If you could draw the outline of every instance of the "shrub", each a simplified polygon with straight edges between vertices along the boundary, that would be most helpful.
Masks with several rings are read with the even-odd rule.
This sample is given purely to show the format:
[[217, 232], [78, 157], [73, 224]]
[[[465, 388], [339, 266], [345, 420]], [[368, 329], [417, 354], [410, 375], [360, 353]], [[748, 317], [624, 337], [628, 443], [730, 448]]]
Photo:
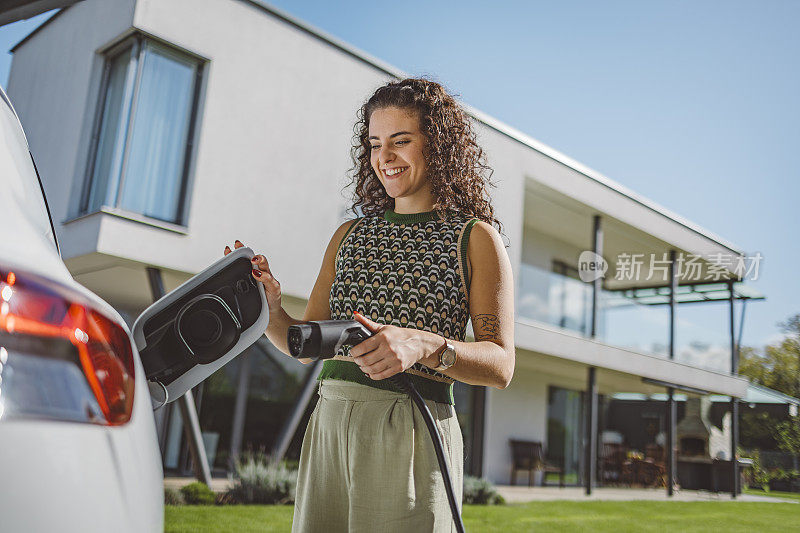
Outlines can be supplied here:
[[171, 488], [165, 488], [164, 493], [164, 503], [168, 505], [181, 505], [185, 503], [184, 498], [181, 492], [175, 489]]
[[235, 463], [235, 479], [234, 484], [227, 494], [232, 502], [248, 504], [294, 504], [297, 479], [297, 471], [287, 467], [285, 463], [272, 461], [268, 456], [262, 453], [246, 453]]
[[236, 504], [237, 502], [232, 498], [228, 492], [220, 492], [215, 494], [215, 505], [223, 505]]
[[764, 468], [761, 458], [760, 450], [753, 450], [746, 452], [740, 449], [738, 454], [741, 456], [748, 456], [752, 459], [753, 463], [749, 473], [752, 487], [760, 487], [768, 491], [768, 484], [771, 477], [770, 472]]
[[189, 484], [181, 488], [180, 492], [183, 496], [185, 503], [196, 505], [213, 505], [215, 502], [215, 494], [208, 486], [201, 482], [197, 481]]
[[468, 504], [485, 504], [492, 505], [505, 503], [505, 500], [497, 492], [493, 484], [489, 481], [483, 478], [479, 478], [471, 476], [464, 476], [463, 503]]

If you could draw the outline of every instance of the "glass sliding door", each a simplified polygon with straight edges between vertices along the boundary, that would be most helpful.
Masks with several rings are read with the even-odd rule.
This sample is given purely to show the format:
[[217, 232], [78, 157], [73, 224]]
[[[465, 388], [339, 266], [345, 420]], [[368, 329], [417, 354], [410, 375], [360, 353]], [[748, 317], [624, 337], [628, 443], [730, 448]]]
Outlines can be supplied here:
[[[213, 476], [225, 476], [232, 468], [234, 455], [259, 451], [270, 454], [300, 395], [313, 366], [305, 365], [281, 352], [262, 336], [256, 343], [218, 370], [194, 389], [199, 422], [209, 464]], [[169, 404], [166, 444], [163, 455], [165, 471], [169, 474], [188, 475], [192, 472], [187, 441], [184, 435], [181, 417], [177, 404]], [[286, 454], [287, 460], [297, 459], [310, 412], [315, 404], [315, 394]], [[240, 403], [237, 414], [237, 399]]]
[[[551, 386], [548, 390], [547, 423], [547, 443], [546, 456], [549, 462], [555, 465], [561, 466], [564, 470], [566, 485], [576, 485], [582, 482], [583, 449], [584, 419], [583, 392]], [[548, 482], [554, 483], [558, 480], [548, 478]]]

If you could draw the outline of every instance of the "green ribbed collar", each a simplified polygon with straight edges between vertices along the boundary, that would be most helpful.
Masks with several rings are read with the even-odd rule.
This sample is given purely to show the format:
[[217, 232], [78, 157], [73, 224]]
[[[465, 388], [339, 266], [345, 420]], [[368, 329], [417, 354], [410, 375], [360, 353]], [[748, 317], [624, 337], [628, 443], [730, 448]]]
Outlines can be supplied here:
[[[402, 214], [394, 212], [392, 209], [387, 209], [384, 214], [384, 219], [389, 222], [396, 224], [406, 224], [426, 222], [433, 220], [439, 220], [439, 216], [435, 210], [418, 213]], [[451, 212], [455, 213], [452, 209]]]
[[384, 219], [391, 223], [400, 224], [405, 224], [425, 222], [438, 219], [438, 216], [435, 210], [426, 212], [418, 213], [402, 214], [394, 212], [392, 209], [387, 209], [384, 214]]

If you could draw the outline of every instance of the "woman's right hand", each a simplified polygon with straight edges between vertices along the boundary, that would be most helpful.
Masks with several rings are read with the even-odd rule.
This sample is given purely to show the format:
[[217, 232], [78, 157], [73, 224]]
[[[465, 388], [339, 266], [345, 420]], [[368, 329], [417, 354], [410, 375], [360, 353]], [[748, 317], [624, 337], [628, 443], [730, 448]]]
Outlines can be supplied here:
[[[250, 275], [263, 286], [271, 316], [275, 315], [281, 308], [281, 291], [280, 284], [273, 276], [269, 268], [269, 264], [265, 256], [261, 255], [257, 255], [251, 258], [253, 269]], [[236, 239], [234, 246], [235, 250], [245, 245]], [[232, 251], [229, 246], [226, 246], [224, 252], [226, 256]]]

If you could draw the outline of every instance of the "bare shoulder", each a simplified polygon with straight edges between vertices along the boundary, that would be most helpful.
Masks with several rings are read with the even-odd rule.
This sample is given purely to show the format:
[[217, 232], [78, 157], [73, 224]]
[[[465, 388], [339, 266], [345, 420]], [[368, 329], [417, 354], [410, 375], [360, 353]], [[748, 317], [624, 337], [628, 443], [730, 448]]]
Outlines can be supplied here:
[[505, 253], [505, 247], [498, 231], [490, 224], [480, 220], [473, 225], [470, 233], [468, 247], [468, 255], [471, 260], [476, 261], [482, 256], [486, 254], [496, 255], [501, 252]]
[[332, 263], [340, 245], [352, 226], [360, 219], [356, 218], [356, 219], [347, 220], [337, 228], [331, 238], [326, 251], [327, 262]]

